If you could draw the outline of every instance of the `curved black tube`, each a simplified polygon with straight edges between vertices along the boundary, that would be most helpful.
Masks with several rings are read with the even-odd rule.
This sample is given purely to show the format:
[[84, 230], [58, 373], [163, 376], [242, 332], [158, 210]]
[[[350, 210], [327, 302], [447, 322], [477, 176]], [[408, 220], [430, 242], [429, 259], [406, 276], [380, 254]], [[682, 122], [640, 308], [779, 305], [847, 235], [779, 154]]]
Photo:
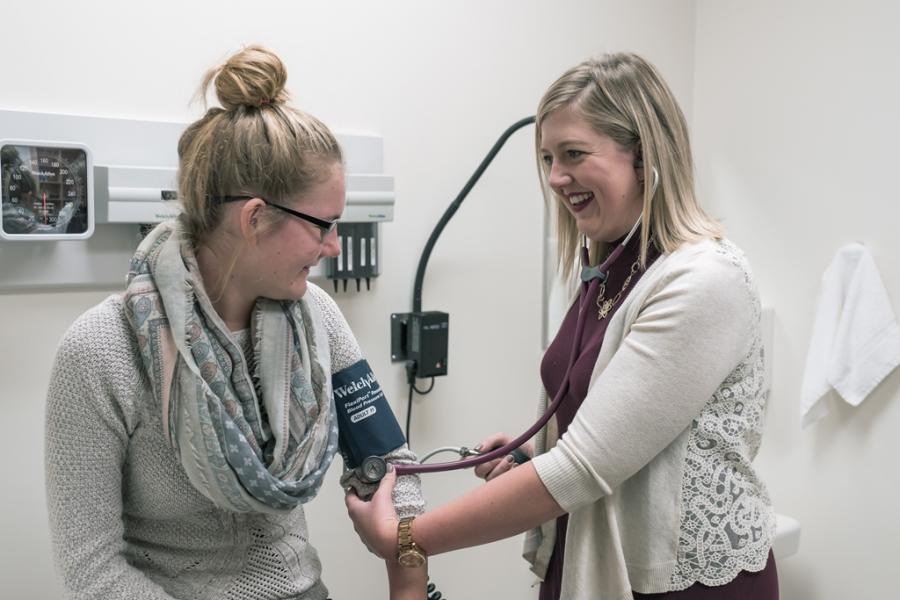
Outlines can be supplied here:
[[529, 116], [518, 121], [505, 130], [496, 142], [455, 199], [446, 210], [432, 232], [421, 255], [415, 277], [413, 293], [413, 312], [421, 312], [422, 289], [425, 271], [432, 250], [439, 236], [446, 225], [458, 209], [462, 202], [477, 182], [509, 137], [516, 131], [524, 126], [535, 122], [535, 116]]

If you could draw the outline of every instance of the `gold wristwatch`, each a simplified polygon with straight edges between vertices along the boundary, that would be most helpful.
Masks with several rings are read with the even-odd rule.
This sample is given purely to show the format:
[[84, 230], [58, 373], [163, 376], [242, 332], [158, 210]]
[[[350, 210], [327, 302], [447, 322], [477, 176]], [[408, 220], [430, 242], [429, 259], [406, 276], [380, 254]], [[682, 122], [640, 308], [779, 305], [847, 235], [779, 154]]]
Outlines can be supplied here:
[[399, 564], [404, 567], [412, 568], [419, 567], [425, 564], [426, 560], [426, 553], [412, 540], [411, 524], [415, 517], [405, 517], [399, 520], [398, 529], [398, 552], [397, 556]]

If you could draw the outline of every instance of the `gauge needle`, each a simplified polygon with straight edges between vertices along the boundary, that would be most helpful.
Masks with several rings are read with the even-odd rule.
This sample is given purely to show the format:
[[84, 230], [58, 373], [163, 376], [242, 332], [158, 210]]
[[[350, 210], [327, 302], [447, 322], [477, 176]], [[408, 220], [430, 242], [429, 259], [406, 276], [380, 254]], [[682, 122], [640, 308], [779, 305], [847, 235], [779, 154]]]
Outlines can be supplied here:
[[46, 192], [42, 193], [43, 206], [43, 210], [45, 225], [47, 222], [48, 218], [46, 200]]

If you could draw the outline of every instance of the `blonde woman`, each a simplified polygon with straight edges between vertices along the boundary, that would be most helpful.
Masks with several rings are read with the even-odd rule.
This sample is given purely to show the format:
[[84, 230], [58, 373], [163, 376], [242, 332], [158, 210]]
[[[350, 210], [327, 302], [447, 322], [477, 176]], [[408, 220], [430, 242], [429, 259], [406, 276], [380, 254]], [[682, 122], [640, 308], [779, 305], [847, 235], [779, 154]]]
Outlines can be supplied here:
[[[207, 73], [200, 92], [213, 88], [220, 104], [186, 129], [179, 142], [178, 188], [184, 211], [178, 219], [158, 225], [140, 245], [131, 262], [126, 291], [112, 296], [77, 319], [60, 344], [49, 387], [46, 428], [46, 483], [54, 549], [69, 599], [263, 599], [324, 600], [328, 593], [321, 579], [322, 566], [308, 536], [302, 504], [314, 497], [346, 431], [339, 429], [331, 384], [349, 369], [365, 369], [360, 349], [334, 301], [306, 279], [318, 260], [341, 252], [334, 226], [344, 209], [345, 197], [341, 148], [324, 123], [287, 104], [286, 71], [279, 57], [262, 47], [248, 47]], [[421, 599], [425, 586], [425, 569], [405, 570], [388, 560], [391, 598]], [[416, 478], [404, 478], [394, 493], [398, 514], [420, 514], [423, 503]], [[413, 460], [402, 439], [385, 453], [389, 461]]]
[[[769, 497], [751, 463], [759, 447], [766, 403], [759, 319], [760, 304], [747, 261], [736, 247], [722, 237], [720, 226], [701, 209], [694, 194], [691, 151], [684, 117], [668, 87], [650, 63], [635, 55], [622, 53], [587, 61], [569, 70], [547, 90], [537, 110], [537, 153], [547, 196], [557, 204], [561, 272], [570, 277], [584, 245], [584, 283], [540, 365], [544, 389], [540, 410], [559, 394], [560, 410], [536, 439], [533, 459], [516, 468], [512, 457], [480, 466], [476, 473], [488, 480], [484, 486], [414, 519], [401, 519], [406, 545], [427, 556], [528, 532], [524, 554], [542, 580], [541, 600], [706, 599], [774, 600], [778, 596], [776, 568], [770, 550], [775, 521]], [[347, 507], [363, 539], [383, 557], [396, 554], [398, 519], [389, 503], [390, 475], [369, 504], [348, 493]], [[511, 440], [500, 433], [481, 442], [488, 449]]]

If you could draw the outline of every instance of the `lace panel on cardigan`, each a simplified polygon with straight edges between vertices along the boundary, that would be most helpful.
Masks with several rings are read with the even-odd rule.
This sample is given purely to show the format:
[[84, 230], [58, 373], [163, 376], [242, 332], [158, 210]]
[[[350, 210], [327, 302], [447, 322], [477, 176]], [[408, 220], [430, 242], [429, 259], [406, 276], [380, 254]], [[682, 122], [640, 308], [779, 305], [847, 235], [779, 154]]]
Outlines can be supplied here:
[[[700, 415], [692, 424], [688, 442], [682, 486], [682, 513], [678, 545], [678, 561], [671, 580], [672, 589], [683, 589], [697, 582], [713, 586], [728, 583], [742, 570], [758, 571], [765, 565], [770, 547], [773, 516], [768, 492], [750, 464], [760, 445], [768, 394], [765, 381], [764, 350], [757, 325], [750, 350], [717, 390]], [[728, 242], [722, 242], [718, 250], [743, 271], [753, 312], [753, 323], [759, 323], [760, 308], [747, 263], [738, 249]]]

